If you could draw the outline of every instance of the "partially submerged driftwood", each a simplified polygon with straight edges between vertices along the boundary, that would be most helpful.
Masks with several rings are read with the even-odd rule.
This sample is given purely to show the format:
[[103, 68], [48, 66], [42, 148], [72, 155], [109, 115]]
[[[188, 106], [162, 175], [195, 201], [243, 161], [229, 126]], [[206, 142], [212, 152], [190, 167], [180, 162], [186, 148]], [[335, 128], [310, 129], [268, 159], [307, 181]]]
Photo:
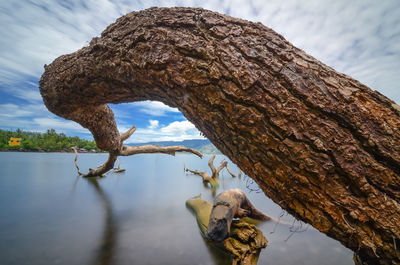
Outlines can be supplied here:
[[[233, 222], [230, 236], [223, 241], [222, 244], [216, 244], [215, 246], [221, 248], [232, 255], [233, 260], [232, 265], [256, 265], [261, 249], [266, 247], [268, 242], [261, 231], [255, 225], [242, 221]], [[212, 204], [204, 200], [199, 195], [186, 201], [187, 206], [195, 215], [200, 230], [203, 237], [205, 237], [208, 225], [213, 206]]]
[[246, 195], [242, 190], [238, 189], [232, 189], [230, 190], [224, 191], [217, 196], [214, 200], [212, 211], [210, 217], [208, 227], [205, 236], [208, 239], [212, 241], [221, 241], [227, 238], [231, 231], [231, 225], [234, 218], [249, 217], [258, 220], [270, 220], [271, 218], [267, 216], [255, 208], [249, 200]]
[[117, 158], [117, 163], [118, 167], [113, 169], [114, 171], [114, 173], [121, 173], [126, 171], [127, 170], [120, 167], [120, 163], [118, 159]]
[[[163, 147], [155, 145], [130, 146], [122, 145], [122, 143], [132, 135], [137, 128], [133, 125], [128, 131], [118, 136], [121, 143], [121, 149], [117, 151], [110, 152], [107, 160], [104, 164], [100, 166], [95, 169], [89, 169], [89, 172], [87, 174], [83, 174], [79, 169], [77, 162], [77, 150], [74, 146], [73, 149], [75, 153], [75, 157], [74, 162], [79, 174], [84, 177], [88, 177], [101, 176], [107, 172], [114, 168], [115, 161], [117, 161], [119, 156], [129, 156], [137, 154], [156, 153], [162, 153], [172, 155], [174, 156], [176, 152], [187, 152], [192, 153], [202, 158], [202, 154], [198, 151], [184, 146], [171, 146]], [[118, 161], [118, 168], [114, 171], [117, 173], [124, 172], [126, 169], [120, 169], [120, 165]]]
[[[40, 82], [40, 92], [48, 109], [59, 116], [75, 121], [91, 131], [99, 148], [110, 152], [109, 169], [117, 155], [126, 154], [111, 110], [106, 104], [146, 100], [158, 100], [178, 109], [224, 154], [256, 182], [268, 197], [292, 214], [355, 251], [366, 262], [372, 264], [400, 264], [400, 107], [389, 99], [348, 76], [337, 72], [294, 46], [271, 29], [263, 25], [196, 8], [152, 8], [143, 11], [130, 13], [120, 18], [86, 46], [74, 53], [62, 56], [46, 67]], [[106, 169], [91, 172], [98, 173]]]
[[213, 187], [217, 187], [219, 186], [219, 182], [218, 180], [220, 172], [223, 168], [227, 167], [227, 161], [223, 160], [218, 168], [215, 168], [214, 164], [213, 163], [214, 160], [216, 155], [212, 155], [208, 162], [208, 166], [210, 167], [212, 173], [211, 176], [205, 171], [192, 170], [185, 167], [184, 170], [191, 173], [199, 176], [202, 177], [204, 183], [208, 183]]

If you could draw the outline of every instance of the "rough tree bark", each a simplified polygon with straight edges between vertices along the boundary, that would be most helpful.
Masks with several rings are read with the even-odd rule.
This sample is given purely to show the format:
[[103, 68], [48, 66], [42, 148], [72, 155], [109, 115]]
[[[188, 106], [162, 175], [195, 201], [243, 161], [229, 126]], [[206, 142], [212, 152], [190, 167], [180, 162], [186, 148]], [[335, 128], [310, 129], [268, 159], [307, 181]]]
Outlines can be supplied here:
[[400, 264], [400, 107], [392, 101], [348, 76], [337, 72], [294, 46], [268, 27], [201, 9], [187, 8], [152, 8], [137, 13], [133, 12], [121, 17], [87, 46], [74, 53], [57, 58], [51, 65], [47, 66], [40, 82], [40, 90], [47, 108], [59, 116], [76, 121], [91, 131], [99, 148], [112, 152], [121, 152], [122, 146], [112, 111], [106, 104], [144, 100], [158, 100], [177, 108], [225, 154], [247, 174], [257, 182], [267, 196], [300, 219], [309, 223], [322, 232], [340, 241], [369, 263]]

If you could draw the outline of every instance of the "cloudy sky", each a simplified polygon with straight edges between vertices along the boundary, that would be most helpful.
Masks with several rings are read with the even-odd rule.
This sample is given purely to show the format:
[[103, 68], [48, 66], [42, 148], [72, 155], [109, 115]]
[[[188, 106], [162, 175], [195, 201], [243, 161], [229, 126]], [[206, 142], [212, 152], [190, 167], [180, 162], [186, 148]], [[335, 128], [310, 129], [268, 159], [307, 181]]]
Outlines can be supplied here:
[[[84, 0], [0, 0], [0, 129], [20, 129], [35, 131], [45, 131], [51, 127], [68, 135], [76, 135], [90, 139], [91, 134], [77, 123], [59, 118], [48, 111], [43, 104], [38, 88], [38, 82], [43, 71], [43, 65], [51, 63], [58, 56], [75, 51], [85, 45], [119, 17], [131, 11], [137, 11], [154, 6], [186, 6], [201, 7], [222, 13], [256, 22], [261, 22], [281, 34], [292, 43], [326, 64], [357, 79], [400, 104], [400, 1], [396, 0], [306, 0], [231, 0], [219, 1], [215, 0], [187, 1]], [[138, 129], [131, 138], [130, 142], [141, 142], [167, 140], [197, 139], [201, 137], [193, 125], [187, 121], [179, 111], [166, 106], [159, 102], [137, 102], [110, 106], [114, 111], [119, 128], [122, 132], [134, 123]]]

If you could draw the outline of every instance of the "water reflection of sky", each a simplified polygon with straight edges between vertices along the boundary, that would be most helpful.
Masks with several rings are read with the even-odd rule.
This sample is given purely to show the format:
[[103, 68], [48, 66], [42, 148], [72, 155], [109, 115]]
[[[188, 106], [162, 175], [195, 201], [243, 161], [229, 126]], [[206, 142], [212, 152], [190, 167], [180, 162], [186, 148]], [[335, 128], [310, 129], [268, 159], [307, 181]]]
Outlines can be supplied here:
[[[200, 193], [204, 199], [212, 201], [211, 191], [204, 188], [200, 177], [185, 174], [183, 170], [184, 164], [189, 168], [203, 171], [207, 169], [208, 156], [202, 160], [192, 155], [179, 154], [175, 157], [164, 155], [139, 155], [121, 158], [121, 167], [126, 168], [126, 173], [118, 174], [109, 174], [106, 178], [93, 182], [76, 177], [72, 154], [56, 154], [0, 153], [0, 259], [0, 264], [105, 264], [215, 264], [220, 255], [210, 250], [201, 237], [194, 216], [185, 208], [185, 200]], [[261, 193], [251, 192], [247, 195], [255, 206], [267, 214], [276, 218], [282, 215], [280, 225], [270, 221], [259, 225], [269, 242], [268, 247], [261, 252], [259, 264], [352, 264], [352, 252], [345, 248], [339, 243], [312, 228], [294, 221], [293, 217], [287, 214]], [[106, 155], [98, 154], [79, 155], [79, 163], [82, 170], [98, 165], [106, 159]], [[225, 189], [238, 187], [248, 191], [245, 180], [232, 179], [228, 173], [224, 172], [220, 181], [220, 187], [217, 193]], [[237, 173], [237, 168], [230, 163], [231, 170]], [[297, 228], [301, 231], [306, 230], [300, 233], [290, 233]], [[217, 155], [216, 164], [224, 157]]]

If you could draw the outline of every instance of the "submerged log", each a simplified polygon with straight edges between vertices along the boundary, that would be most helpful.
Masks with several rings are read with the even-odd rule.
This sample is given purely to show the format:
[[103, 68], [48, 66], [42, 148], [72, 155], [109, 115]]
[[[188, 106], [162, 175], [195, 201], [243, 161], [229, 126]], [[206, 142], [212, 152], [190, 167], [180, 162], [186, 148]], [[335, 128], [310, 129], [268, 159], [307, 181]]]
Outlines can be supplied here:
[[[216, 244], [215, 246], [219, 247], [230, 254], [232, 257], [232, 265], [257, 265], [258, 259], [261, 249], [266, 247], [268, 243], [261, 230], [258, 229], [255, 225], [242, 221], [232, 222], [232, 229], [228, 238], [227, 238], [220, 244]], [[212, 204], [202, 199], [200, 195], [186, 201], [186, 205], [195, 215], [201, 233], [203, 237], [206, 237], [207, 228], [209, 227], [209, 222], [213, 207]]]
[[338, 240], [358, 254], [364, 262], [372, 264], [400, 264], [400, 107], [389, 99], [348, 76], [337, 72], [295, 47], [274, 31], [263, 25], [196, 8], [153, 8], [138, 12], [132, 12], [120, 18], [86, 46], [74, 53], [62, 56], [46, 67], [40, 82], [41, 94], [48, 109], [61, 117], [76, 121], [91, 131], [99, 148], [114, 153], [122, 152], [122, 145], [113, 114], [107, 104], [145, 100], [159, 100], [172, 107], [177, 107], [217, 148], [257, 182], [266, 195], [297, 218], [309, 223], [322, 232]]

